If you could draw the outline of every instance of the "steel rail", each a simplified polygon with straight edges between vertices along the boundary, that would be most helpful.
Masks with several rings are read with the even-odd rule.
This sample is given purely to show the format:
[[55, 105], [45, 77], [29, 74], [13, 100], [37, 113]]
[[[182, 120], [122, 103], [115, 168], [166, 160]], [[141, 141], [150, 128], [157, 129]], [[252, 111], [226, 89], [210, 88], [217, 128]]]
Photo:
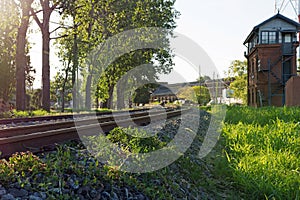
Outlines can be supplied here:
[[168, 119], [180, 115], [189, 111], [189, 109], [182, 109], [180, 110], [169, 110], [165, 112], [159, 111], [147, 113], [149, 112], [131, 114], [129, 118], [128, 115], [120, 115], [105, 117], [96, 117], [96, 124], [94, 119], [86, 119], [78, 121], [53, 123], [29, 126], [6, 129], [0, 130], [0, 147], [1, 157], [7, 157], [17, 152], [31, 151], [35, 153], [50, 149], [54, 149], [55, 145], [72, 140], [79, 140], [83, 135], [88, 136], [100, 134], [100, 132], [107, 133], [114, 128], [118, 126], [122, 127], [135, 126], [144, 126], [154, 121], [159, 121], [164, 119], [167, 117]]
[[129, 112], [132, 113], [141, 111], [141, 112], [149, 110], [148, 108], [145, 108], [141, 109], [137, 109], [126, 111], [115, 111], [97, 112], [93, 113], [75, 114], [76, 113], [72, 114], [58, 115], [40, 116], [32, 117], [16, 118], [0, 119], [0, 125], [4, 125], [15, 124], [32, 122], [43, 121], [59, 120], [66, 119], [72, 119], [75, 117], [83, 117], [94, 116], [95, 114], [98, 116], [116, 114], [120, 114], [125, 112]]
[[[0, 129], [0, 138], [27, 134], [35, 132], [41, 132], [50, 130], [54, 130], [63, 128], [67, 128], [75, 126], [73, 119], [72, 121], [59, 122], [55, 122], [55, 124], [52, 122], [45, 123], [34, 125], [21, 126], [4, 129]], [[141, 112], [131, 112], [127, 113], [123, 112], [118, 114], [116, 113], [108, 115], [89, 115], [87, 119], [82, 119], [82, 116], [78, 116], [74, 118], [72, 118], [76, 120], [76, 125], [87, 125], [94, 122], [92, 121], [97, 119], [99, 123], [101, 123], [109, 121], [120, 120], [124, 118], [129, 118], [128, 114], [130, 114], [130, 118], [135, 117], [144, 116], [149, 114], [149, 112], [145, 111]], [[163, 112], [160, 110], [156, 110], [158, 111], [151, 111], [150, 113], [151, 115], [155, 114], [159, 114]], [[168, 111], [172, 111], [169, 109], [165, 110]]]

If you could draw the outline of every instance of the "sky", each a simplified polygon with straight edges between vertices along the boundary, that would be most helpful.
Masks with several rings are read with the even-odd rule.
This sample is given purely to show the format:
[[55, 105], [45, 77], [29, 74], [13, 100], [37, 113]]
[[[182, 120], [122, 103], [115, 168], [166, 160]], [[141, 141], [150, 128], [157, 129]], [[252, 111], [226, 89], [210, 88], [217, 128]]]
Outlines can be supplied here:
[[[176, 32], [188, 38], [204, 50], [213, 63], [220, 77], [225, 77], [224, 73], [228, 68], [233, 60], [245, 60], [244, 53], [246, 47], [242, 44], [253, 28], [255, 26], [276, 14], [275, 4], [275, 0], [205, 0], [176, 0], [175, 8], [182, 14], [177, 21], [177, 25]], [[200, 61], [198, 66], [191, 65], [188, 60], [176, 56], [175, 59], [174, 73], [161, 77], [161, 81], [166, 81], [170, 83], [175, 82], [195, 81], [199, 76], [199, 65], [201, 74], [204, 75], [205, 67], [210, 67]], [[41, 37], [38, 33], [32, 35], [30, 41], [35, 42], [31, 51], [31, 59], [33, 67], [37, 68], [36, 80], [34, 84], [35, 88], [41, 86]], [[294, 20], [297, 20], [297, 16], [292, 6], [284, 3], [285, 9], [280, 13]], [[56, 69], [59, 65], [54, 49], [52, 49], [51, 56], [51, 76], [53, 77], [57, 71]], [[281, 2], [277, 0], [277, 5], [280, 6]]]

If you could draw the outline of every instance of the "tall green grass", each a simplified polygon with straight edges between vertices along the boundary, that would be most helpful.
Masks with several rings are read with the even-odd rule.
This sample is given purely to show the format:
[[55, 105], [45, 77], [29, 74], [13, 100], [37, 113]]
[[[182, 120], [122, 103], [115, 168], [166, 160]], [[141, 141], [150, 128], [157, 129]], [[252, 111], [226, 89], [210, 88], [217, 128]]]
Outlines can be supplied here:
[[232, 171], [233, 177], [238, 187], [245, 190], [248, 199], [300, 199], [300, 112], [300, 108], [265, 108], [257, 109], [245, 107], [232, 107], [228, 109], [226, 121], [222, 131], [225, 138], [227, 158]]
[[276, 121], [276, 119], [279, 119], [285, 122], [296, 122], [294, 123], [300, 122], [300, 108], [294, 107], [266, 107], [260, 108], [244, 107], [240, 107], [234, 106], [232, 107], [228, 107], [226, 115], [226, 122], [232, 124], [236, 124], [240, 122], [247, 124], [255, 124], [264, 125], [272, 123], [272, 121]]

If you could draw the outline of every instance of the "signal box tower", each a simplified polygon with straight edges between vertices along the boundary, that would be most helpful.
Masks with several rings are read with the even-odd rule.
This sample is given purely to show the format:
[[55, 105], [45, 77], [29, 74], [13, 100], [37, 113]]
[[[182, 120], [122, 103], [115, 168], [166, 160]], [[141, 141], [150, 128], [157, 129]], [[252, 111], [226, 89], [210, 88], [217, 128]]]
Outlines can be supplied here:
[[286, 101], [285, 88], [286, 84], [289, 79], [294, 76], [297, 76], [297, 52], [296, 50], [299, 45], [297, 34], [300, 29], [300, 24], [278, 13], [277, 14], [256, 26], [253, 29], [246, 39], [244, 44], [247, 48], [247, 52], [244, 53], [248, 61], [248, 105], [256, 107], [265, 106], [284, 106]]

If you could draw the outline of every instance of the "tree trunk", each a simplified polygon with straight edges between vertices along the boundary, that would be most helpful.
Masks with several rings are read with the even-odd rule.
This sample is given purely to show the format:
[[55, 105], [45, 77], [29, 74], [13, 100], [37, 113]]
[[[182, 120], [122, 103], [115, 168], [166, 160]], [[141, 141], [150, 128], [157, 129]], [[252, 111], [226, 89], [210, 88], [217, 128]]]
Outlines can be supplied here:
[[109, 98], [107, 100], [107, 108], [109, 109], [113, 109], [113, 99], [114, 85], [110, 85], [112, 86], [109, 86], [108, 93], [109, 91]]
[[32, 14], [42, 33], [42, 91], [42, 108], [47, 111], [49, 112], [50, 110], [50, 63], [49, 65], [50, 59], [49, 60], [50, 54], [50, 34], [49, 29], [50, 17], [54, 9], [57, 7], [58, 3], [55, 3], [51, 8], [50, 5], [50, 0], [40, 0], [41, 5], [43, 10], [43, 16], [42, 23], [37, 16], [37, 14], [31, 7], [31, 14]]
[[42, 34], [42, 108], [47, 111], [50, 112], [50, 63], [49, 65], [50, 59], [50, 35], [49, 28], [50, 16], [52, 11], [49, 6], [49, 0], [44, 0], [46, 1], [41, 1], [43, 10], [43, 22], [41, 23], [38, 19], [36, 15], [34, 16], [41, 30]]
[[87, 110], [91, 110], [91, 90], [92, 80], [92, 76], [90, 72], [87, 77], [86, 86], [86, 95], [85, 106]]
[[109, 107], [108, 104], [108, 99], [107, 99], [103, 102], [102, 103], [102, 108], [108, 108]]
[[24, 111], [26, 108], [26, 87], [25, 68], [27, 63], [26, 54], [26, 36], [29, 24], [29, 18], [31, 5], [33, 2], [33, 0], [27, 0], [23, 1], [19, 1], [21, 2], [22, 11], [22, 15], [21, 24], [18, 30], [17, 38], [16, 59], [16, 109]]
[[[85, 106], [87, 110], [91, 110], [91, 94], [92, 78], [92, 71], [94, 70], [91, 68], [95, 66], [89, 66], [88, 69], [88, 75], [86, 85], [86, 97]], [[92, 28], [94, 23], [92, 20], [89, 24], [87, 31], [88, 33], [88, 41], [90, 40], [92, 33]], [[94, 14], [94, 4], [92, 5], [91, 16], [95, 15]], [[90, 42], [89, 47], [90, 50], [92, 45], [92, 44]]]
[[42, 99], [42, 108], [47, 111], [49, 112], [50, 110], [50, 66], [49, 62], [50, 62], [49, 56], [50, 52], [50, 38], [49, 27], [49, 23], [47, 24], [45, 24], [45, 28], [43, 32], [43, 42], [42, 47], [43, 51], [42, 56], [42, 94], [43, 92]]
[[62, 107], [61, 108], [61, 112], [64, 112], [65, 110], [65, 89], [63, 86], [61, 96], [62, 100], [61, 98], [61, 103]]
[[[73, 109], [77, 109], [79, 108], [78, 103], [77, 92], [78, 90], [76, 80], [76, 74], [78, 67], [78, 42], [77, 33], [76, 33], [74, 35], [73, 58], [73, 62], [72, 75], [72, 83], [73, 87], [72, 89], [73, 105]], [[77, 27], [76, 25], [75, 27], [75, 33], [76, 31]]]
[[99, 102], [99, 97], [96, 97], [95, 101], [96, 107], [96, 109], [99, 109], [99, 105], [100, 107]]
[[62, 98], [61, 101], [62, 107], [61, 108], [61, 112], [64, 112], [65, 108], [65, 90], [66, 84], [68, 77], [68, 70], [66, 70], [66, 74], [63, 82], [62, 92], [61, 97]]
[[125, 89], [126, 79], [122, 79], [118, 82], [117, 89], [117, 109], [120, 110], [125, 108]]

